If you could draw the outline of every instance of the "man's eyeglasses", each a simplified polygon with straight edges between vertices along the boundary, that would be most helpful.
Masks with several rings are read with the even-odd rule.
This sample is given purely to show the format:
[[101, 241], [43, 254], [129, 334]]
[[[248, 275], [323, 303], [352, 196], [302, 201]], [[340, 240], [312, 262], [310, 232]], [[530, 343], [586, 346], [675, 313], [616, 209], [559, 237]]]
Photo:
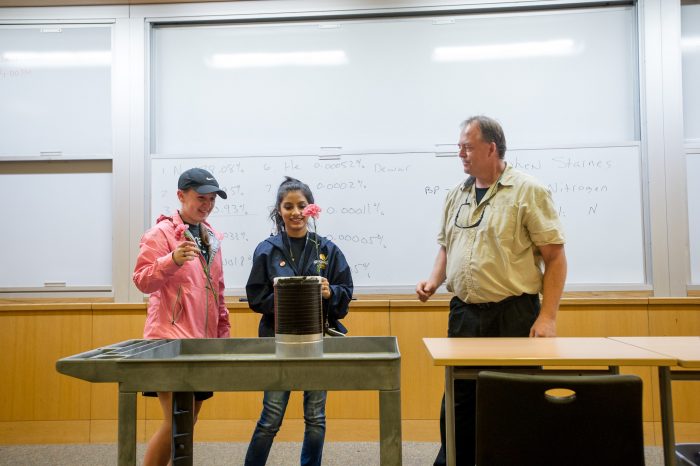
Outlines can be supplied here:
[[459, 228], [466, 229], [474, 228], [479, 226], [484, 217], [486, 211], [489, 204], [487, 203], [484, 207], [482, 211], [480, 216], [476, 222], [470, 225], [469, 221], [471, 206], [468, 198], [459, 208], [457, 213], [455, 217], [454, 225]]

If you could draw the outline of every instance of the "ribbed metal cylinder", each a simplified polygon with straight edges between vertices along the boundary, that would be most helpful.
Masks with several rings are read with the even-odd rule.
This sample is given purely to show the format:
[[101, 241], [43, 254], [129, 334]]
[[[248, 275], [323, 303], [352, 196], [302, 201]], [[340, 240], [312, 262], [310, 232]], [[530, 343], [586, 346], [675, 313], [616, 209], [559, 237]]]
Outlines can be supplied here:
[[321, 285], [321, 277], [315, 276], [303, 276], [301, 277], [278, 277], [274, 279], [275, 334], [276, 342], [276, 356], [281, 357], [319, 357], [323, 355], [323, 329]]

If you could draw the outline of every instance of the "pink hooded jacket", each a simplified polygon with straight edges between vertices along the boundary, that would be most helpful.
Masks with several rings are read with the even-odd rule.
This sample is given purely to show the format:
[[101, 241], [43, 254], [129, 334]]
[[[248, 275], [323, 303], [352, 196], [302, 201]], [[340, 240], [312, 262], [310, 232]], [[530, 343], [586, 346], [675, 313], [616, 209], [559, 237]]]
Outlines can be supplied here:
[[133, 276], [134, 283], [140, 291], [150, 294], [146, 321], [143, 336], [148, 339], [202, 338], [229, 337], [230, 327], [228, 311], [224, 302], [224, 285], [221, 253], [220, 248], [222, 236], [214, 231], [208, 223], [203, 222], [200, 227], [208, 230], [210, 241], [210, 251], [209, 270], [213, 291], [210, 289], [203, 265], [203, 259], [185, 262], [182, 266], [178, 266], [171, 257], [172, 252], [184, 239], [176, 238], [176, 227], [184, 223], [178, 213], [172, 217], [160, 216], [156, 225], [144, 234], [140, 243], [140, 249]]

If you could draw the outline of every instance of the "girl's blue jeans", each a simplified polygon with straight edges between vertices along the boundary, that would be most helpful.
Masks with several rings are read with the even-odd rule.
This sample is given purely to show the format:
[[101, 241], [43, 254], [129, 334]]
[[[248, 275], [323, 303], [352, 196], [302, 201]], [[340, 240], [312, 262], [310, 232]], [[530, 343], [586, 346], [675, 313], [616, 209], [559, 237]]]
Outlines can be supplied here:
[[[274, 439], [281, 425], [290, 395], [290, 391], [265, 391], [263, 399], [263, 409], [249, 445], [245, 459], [245, 466], [265, 466]], [[305, 429], [300, 461], [301, 466], [320, 466], [325, 436], [325, 413], [326, 391], [305, 391], [303, 397]]]

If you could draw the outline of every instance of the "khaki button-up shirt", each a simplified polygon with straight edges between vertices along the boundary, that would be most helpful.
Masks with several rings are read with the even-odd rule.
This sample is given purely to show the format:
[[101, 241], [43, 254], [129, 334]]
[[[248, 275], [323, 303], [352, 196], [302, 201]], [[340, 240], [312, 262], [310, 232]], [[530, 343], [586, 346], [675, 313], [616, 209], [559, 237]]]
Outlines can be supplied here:
[[491, 186], [479, 204], [477, 204], [474, 183], [463, 183], [448, 192], [443, 211], [442, 228], [438, 236], [438, 243], [446, 248], [447, 256], [446, 271], [447, 289], [465, 302], [475, 303], [498, 302], [510, 296], [540, 293], [542, 286], [542, 259], [537, 246], [549, 244], [564, 244], [565, 240], [563, 230], [550, 192], [532, 177], [507, 166], [499, 180]]

